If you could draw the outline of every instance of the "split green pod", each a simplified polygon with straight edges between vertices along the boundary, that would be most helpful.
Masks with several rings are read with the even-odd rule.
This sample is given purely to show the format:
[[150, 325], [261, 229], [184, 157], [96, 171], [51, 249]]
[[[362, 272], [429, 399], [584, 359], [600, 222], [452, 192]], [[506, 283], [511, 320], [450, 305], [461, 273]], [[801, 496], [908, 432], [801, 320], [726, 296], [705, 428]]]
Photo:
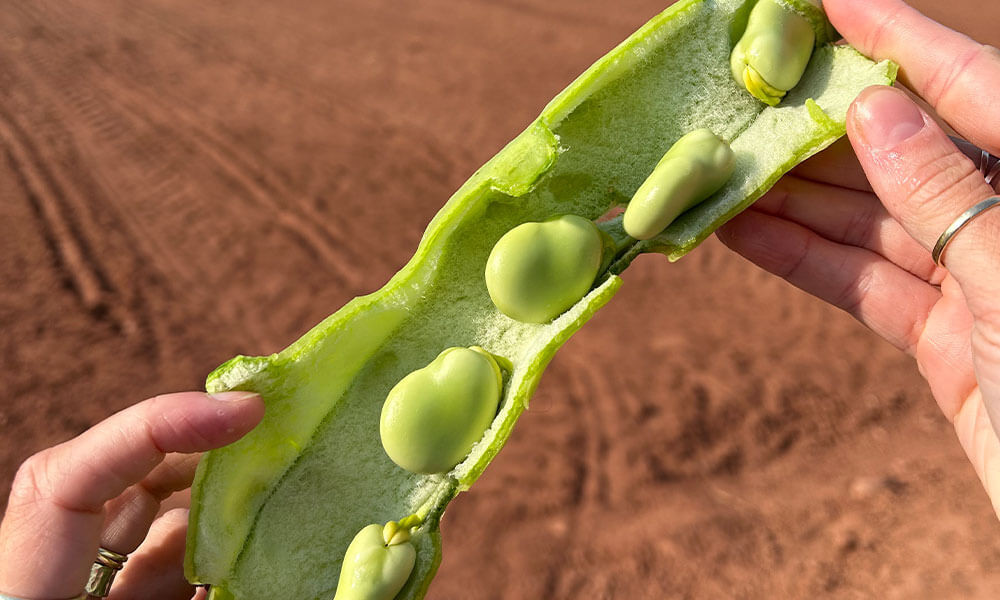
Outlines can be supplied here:
[[[283, 350], [268, 356], [236, 356], [208, 376], [207, 391], [248, 390], [259, 392], [268, 406], [262, 422], [238, 443], [204, 454], [193, 486], [185, 568], [189, 581], [211, 585], [212, 600], [273, 600], [334, 597], [343, 565], [359, 563], [346, 553], [360, 529], [405, 515], [420, 514], [424, 521], [409, 542], [415, 552], [414, 564], [395, 600], [423, 598], [441, 559], [440, 519], [452, 498], [472, 487], [508, 439], [558, 349], [614, 296], [623, 284], [621, 274], [638, 255], [657, 251], [676, 261], [764, 193], [786, 172], [844, 134], [847, 109], [859, 92], [871, 85], [891, 83], [896, 70], [890, 63], [873, 63], [851, 48], [820, 41], [799, 84], [785, 96], [780, 108], [771, 108], [750, 96], [730, 75], [730, 53], [749, 12], [749, 0], [679, 0], [598, 61], [545, 107], [542, 113], [456, 192], [429, 224], [412, 259], [379, 290], [353, 300]], [[540, 324], [511, 319], [497, 310], [482, 279], [489, 255], [503, 236], [520, 225], [571, 214], [595, 223], [630, 200], [667, 151], [670, 142], [703, 127], [729, 141], [737, 159], [732, 177], [711, 197], [683, 213], [649, 241], [620, 240], [615, 229], [615, 257], [603, 261], [585, 294], [552, 321]], [[446, 472], [423, 474], [401, 468], [389, 458], [380, 440], [381, 411], [391, 389], [408, 375], [428, 365], [444, 348], [480, 346], [509, 360], [495, 417], [461, 462]], [[802, 10], [820, 32], [826, 25], [821, 12]], [[602, 231], [612, 231], [621, 221], [598, 222]]]
[[605, 244], [602, 234], [591, 220], [574, 215], [560, 215], [541, 222], [524, 223], [508, 231], [494, 246], [486, 262], [485, 279], [490, 297], [499, 310], [513, 319], [527, 323], [547, 323], [573, 306], [590, 290], [599, 272], [604, 255]]
[[503, 386], [502, 374], [496, 358], [475, 345], [471, 348], [454, 347], [444, 350], [430, 364], [407, 375], [392, 388], [383, 406], [380, 421], [380, 436], [383, 447], [390, 459], [402, 468], [415, 473], [433, 474], [448, 472], [464, 459], [489, 426], [496, 414]]
[[806, 69], [816, 43], [814, 25], [808, 19], [782, 0], [759, 0], [750, 12], [746, 29], [731, 54], [731, 66], [733, 77], [755, 97], [771, 106], [776, 106], [790, 89], [797, 85]]
[[728, 143], [707, 129], [698, 129], [685, 135], [675, 142], [633, 196], [624, 214], [623, 226], [628, 235], [639, 240], [648, 240], [659, 234], [682, 213], [706, 199], [721, 188], [730, 178], [735, 167], [735, 156]]

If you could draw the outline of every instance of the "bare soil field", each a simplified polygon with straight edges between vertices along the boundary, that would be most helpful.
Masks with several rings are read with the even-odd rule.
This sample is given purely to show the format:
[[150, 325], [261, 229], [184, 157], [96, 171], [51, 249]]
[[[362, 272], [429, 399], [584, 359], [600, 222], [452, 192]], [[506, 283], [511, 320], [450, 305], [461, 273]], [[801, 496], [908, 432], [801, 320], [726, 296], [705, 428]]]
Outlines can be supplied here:
[[[0, 202], [0, 488], [29, 454], [81, 432], [111, 413], [156, 393], [202, 387], [205, 374], [232, 355], [276, 352], [353, 296], [376, 290], [408, 259], [430, 217], [472, 172], [514, 136], [576, 75], [660, 9], [656, 1], [423, 0], [243, 1], [6, 1], [0, 13]], [[1000, 526], [976, 477], [911, 361], [843, 314], [758, 270], [712, 240], [676, 265], [649, 255], [629, 269], [620, 295], [559, 353], [507, 447], [472, 491], [455, 500], [443, 522], [444, 560], [428, 598], [996, 598], [1000, 589]], [[1000, 46], [1000, 6], [921, 1], [934, 16], [984, 41]]]

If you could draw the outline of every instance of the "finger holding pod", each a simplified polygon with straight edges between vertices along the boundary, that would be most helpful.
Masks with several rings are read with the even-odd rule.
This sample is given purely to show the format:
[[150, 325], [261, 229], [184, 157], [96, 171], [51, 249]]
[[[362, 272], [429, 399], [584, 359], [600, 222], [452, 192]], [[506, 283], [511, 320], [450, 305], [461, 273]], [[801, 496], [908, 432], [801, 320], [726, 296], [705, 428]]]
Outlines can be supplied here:
[[779, 0], [760, 0], [751, 11], [746, 30], [731, 53], [731, 66], [734, 79], [744, 87], [755, 97], [771, 106], [776, 106], [790, 89], [798, 84], [810, 60], [816, 41], [815, 30], [809, 20]]
[[722, 187], [731, 177], [735, 167], [735, 156], [728, 143], [707, 129], [697, 129], [683, 136], [669, 149], [634, 195], [626, 209], [623, 220], [624, 229], [631, 237], [641, 240], [649, 239], [659, 234], [682, 213], [708, 198]]

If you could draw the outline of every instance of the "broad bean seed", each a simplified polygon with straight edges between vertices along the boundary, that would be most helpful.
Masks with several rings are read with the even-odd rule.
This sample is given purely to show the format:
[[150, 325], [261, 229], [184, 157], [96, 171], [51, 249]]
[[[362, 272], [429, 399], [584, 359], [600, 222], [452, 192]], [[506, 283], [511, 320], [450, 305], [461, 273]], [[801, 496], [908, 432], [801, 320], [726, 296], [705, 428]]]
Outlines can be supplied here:
[[493, 302], [502, 313], [518, 321], [530, 323], [547, 323], [571, 307], [588, 293], [600, 270], [605, 249], [604, 236], [590, 220], [574, 215], [560, 215], [541, 222], [524, 223], [510, 230], [496, 243], [487, 260], [485, 278], [488, 291]]
[[390, 521], [383, 526], [372, 524], [365, 527], [358, 532], [346, 550], [334, 600], [392, 600], [402, 588], [412, 572], [416, 558], [416, 551], [410, 540], [410, 532], [406, 524]]
[[412, 372], [399, 381], [390, 391], [381, 411], [380, 432], [383, 447], [391, 460], [408, 471], [427, 474], [447, 472], [461, 462], [488, 428], [497, 412], [503, 386], [502, 373], [496, 358], [481, 348], [452, 347], [443, 351], [427, 366]]
[[776, 106], [788, 91], [797, 85], [803, 74], [812, 54], [816, 40], [813, 26], [806, 18], [778, 0], [760, 0], [751, 11], [746, 30], [731, 54], [731, 67], [734, 78], [754, 96], [768, 105]]
[[708, 198], [725, 184], [733, 173], [735, 162], [734, 152], [726, 142], [707, 129], [697, 129], [685, 135], [675, 142], [636, 192], [626, 209], [623, 220], [625, 231], [636, 239], [645, 240], [656, 236], [683, 212]]

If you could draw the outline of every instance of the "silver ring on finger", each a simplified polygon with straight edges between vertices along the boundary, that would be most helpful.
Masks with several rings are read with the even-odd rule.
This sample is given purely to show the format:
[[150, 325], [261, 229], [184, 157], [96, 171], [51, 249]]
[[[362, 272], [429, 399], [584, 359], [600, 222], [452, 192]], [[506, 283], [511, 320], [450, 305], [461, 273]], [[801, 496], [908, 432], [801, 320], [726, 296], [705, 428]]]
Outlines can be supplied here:
[[957, 217], [941, 235], [938, 239], [932, 251], [932, 258], [936, 264], [943, 267], [943, 255], [945, 250], [956, 234], [969, 224], [971, 221], [988, 210], [1000, 204], [1000, 197], [994, 196], [981, 201], [967, 210]]
[[117, 574], [123, 567], [127, 559], [127, 555], [111, 551], [101, 547], [98, 551], [98, 555], [92, 567], [89, 579], [85, 590], [86, 594], [92, 597], [103, 598], [109, 595], [111, 586]]
[[986, 151], [963, 139], [952, 136], [950, 138], [960, 151], [971, 159], [977, 167], [979, 171], [983, 176], [987, 184], [991, 186], [995, 192], [1000, 193], [1000, 158]]

